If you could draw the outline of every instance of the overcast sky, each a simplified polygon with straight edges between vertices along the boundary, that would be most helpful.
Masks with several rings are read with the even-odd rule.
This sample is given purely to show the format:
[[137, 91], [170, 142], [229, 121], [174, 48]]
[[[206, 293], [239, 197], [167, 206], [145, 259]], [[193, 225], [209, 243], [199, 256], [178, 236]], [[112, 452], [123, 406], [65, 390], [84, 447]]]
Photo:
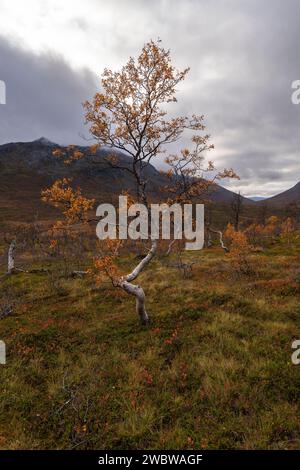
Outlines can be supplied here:
[[0, 105], [0, 143], [31, 140], [44, 136], [58, 143], [83, 143], [82, 135], [89, 136], [83, 124], [82, 102], [92, 96], [99, 86], [99, 77], [104, 67], [119, 68], [130, 55], [136, 55], [146, 41], [160, 37], [165, 47], [171, 49], [174, 64], [180, 68], [190, 65], [191, 71], [179, 92], [178, 112], [204, 114], [207, 129], [216, 148], [210, 155], [219, 168], [232, 166], [241, 177], [240, 181], [225, 185], [246, 195], [269, 196], [289, 188], [300, 180], [300, 106], [291, 103], [291, 82], [300, 78], [300, 0], [74, 0], [0, 0], [0, 79], [7, 83], [7, 105]]

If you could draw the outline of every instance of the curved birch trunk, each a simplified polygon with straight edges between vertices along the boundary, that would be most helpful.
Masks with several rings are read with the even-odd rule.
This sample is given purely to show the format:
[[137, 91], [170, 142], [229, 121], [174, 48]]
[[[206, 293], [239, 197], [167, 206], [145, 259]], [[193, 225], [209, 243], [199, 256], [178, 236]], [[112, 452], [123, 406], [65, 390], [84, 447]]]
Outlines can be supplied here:
[[135, 280], [142, 271], [150, 262], [156, 253], [157, 247], [157, 240], [153, 240], [151, 248], [148, 254], [142, 260], [133, 270], [133, 271], [126, 276], [122, 277], [118, 282], [117, 285], [123, 289], [127, 293], [135, 296], [136, 300], [136, 311], [140, 318], [141, 323], [145, 325], [149, 322], [149, 317], [146, 310], [145, 305], [145, 294], [143, 288], [139, 285], [134, 285], [131, 281]]

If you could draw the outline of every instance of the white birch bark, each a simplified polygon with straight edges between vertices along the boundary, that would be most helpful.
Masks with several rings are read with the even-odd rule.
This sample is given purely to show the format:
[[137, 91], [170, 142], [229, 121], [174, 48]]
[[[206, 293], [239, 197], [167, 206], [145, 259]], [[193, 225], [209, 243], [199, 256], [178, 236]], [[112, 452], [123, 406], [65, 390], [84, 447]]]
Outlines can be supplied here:
[[147, 324], [149, 321], [149, 317], [146, 310], [145, 305], [145, 294], [143, 289], [140, 285], [136, 285], [131, 282], [135, 280], [142, 271], [150, 262], [156, 253], [157, 247], [157, 240], [153, 240], [151, 248], [148, 254], [142, 260], [133, 270], [133, 271], [119, 280], [118, 285], [120, 287], [126, 292], [130, 294], [135, 296], [136, 300], [136, 311], [140, 318], [141, 324]]

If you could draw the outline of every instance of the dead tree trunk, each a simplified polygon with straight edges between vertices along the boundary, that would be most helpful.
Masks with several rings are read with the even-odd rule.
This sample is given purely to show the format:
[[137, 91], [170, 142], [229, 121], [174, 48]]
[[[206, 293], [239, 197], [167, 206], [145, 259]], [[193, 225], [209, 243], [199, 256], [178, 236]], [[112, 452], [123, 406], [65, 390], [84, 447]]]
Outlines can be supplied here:
[[7, 272], [8, 274], [12, 274], [15, 268], [15, 261], [14, 254], [16, 247], [16, 240], [13, 240], [10, 244], [8, 252], [8, 267]]

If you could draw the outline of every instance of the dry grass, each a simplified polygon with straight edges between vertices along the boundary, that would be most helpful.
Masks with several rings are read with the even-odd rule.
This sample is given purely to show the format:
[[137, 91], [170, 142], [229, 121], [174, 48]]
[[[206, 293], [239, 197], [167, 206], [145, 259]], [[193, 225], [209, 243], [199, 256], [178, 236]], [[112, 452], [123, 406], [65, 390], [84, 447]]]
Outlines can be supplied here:
[[[146, 289], [151, 325], [147, 328], [140, 326], [135, 315], [133, 299], [114, 289], [108, 284], [95, 289], [90, 280], [60, 278], [57, 290], [44, 274], [19, 274], [2, 280], [1, 303], [9, 295], [15, 302], [14, 314], [0, 320], [0, 338], [6, 341], [8, 354], [6, 366], [1, 366], [0, 445], [1, 449], [127, 449], [202, 449], [255, 449], [266, 448], [271, 449], [300, 448], [299, 400], [300, 396], [300, 368], [291, 364], [291, 342], [300, 337], [299, 281], [295, 277], [298, 268], [299, 247], [286, 248], [274, 246], [265, 252], [252, 255], [258, 271], [254, 276], [235, 276], [230, 269], [230, 260], [218, 249], [199, 252], [191, 276], [184, 280], [179, 271], [157, 260], [138, 280]], [[126, 259], [126, 267], [133, 259]]]

